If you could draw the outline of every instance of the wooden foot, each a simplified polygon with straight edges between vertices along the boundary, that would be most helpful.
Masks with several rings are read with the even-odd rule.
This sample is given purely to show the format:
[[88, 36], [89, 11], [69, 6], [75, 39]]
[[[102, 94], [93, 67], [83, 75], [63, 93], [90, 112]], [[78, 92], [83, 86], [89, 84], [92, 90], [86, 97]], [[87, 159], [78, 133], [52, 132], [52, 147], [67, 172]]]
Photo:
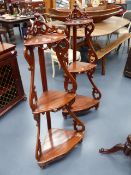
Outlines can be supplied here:
[[118, 144], [113, 147], [109, 149], [107, 149], [101, 148], [99, 151], [100, 153], [107, 154], [115, 153], [116, 152], [124, 149], [124, 145], [122, 144]]
[[96, 111], [99, 107], [99, 103], [95, 106], [95, 109]]
[[104, 75], [105, 75], [105, 58], [103, 56], [102, 61], [102, 70], [101, 74]]
[[62, 111], [63, 118], [66, 119], [67, 119], [67, 114], [63, 112]]
[[109, 149], [107, 149], [101, 148], [99, 151], [100, 153], [105, 154], [109, 154], [114, 153], [119, 151], [123, 151], [123, 152], [126, 156], [130, 156], [131, 154], [131, 136], [130, 134], [127, 138], [127, 142], [126, 140], [125, 144], [118, 144]]

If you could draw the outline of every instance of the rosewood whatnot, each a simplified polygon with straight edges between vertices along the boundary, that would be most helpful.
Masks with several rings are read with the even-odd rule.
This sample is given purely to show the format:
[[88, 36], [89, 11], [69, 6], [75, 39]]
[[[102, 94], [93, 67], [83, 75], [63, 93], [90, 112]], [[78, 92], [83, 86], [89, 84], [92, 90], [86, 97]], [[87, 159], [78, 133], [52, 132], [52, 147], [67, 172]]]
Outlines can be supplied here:
[[[70, 64], [68, 68], [68, 71], [72, 74], [75, 79], [76, 77], [76, 75], [79, 74], [85, 73], [92, 86], [92, 94], [93, 98], [85, 96], [79, 95], [77, 93], [75, 102], [72, 106], [72, 110], [76, 113], [79, 113], [85, 111], [86, 111], [94, 107], [97, 109], [99, 105], [99, 100], [101, 97], [101, 93], [93, 81], [93, 75], [96, 68], [96, 60], [97, 62], [95, 51], [93, 47], [92, 42], [91, 33], [92, 33], [94, 29], [94, 25], [92, 19], [89, 18], [86, 13], [83, 12], [83, 13], [79, 10], [76, 3], [75, 2], [74, 8], [72, 12], [67, 20], [64, 24], [67, 26], [69, 35], [68, 37], [70, 37], [70, 31], [72, 26], [73, 30], [73, 63]], [[84, 28], [85, 36], [85, 45], [87, 45], [89, 58], [93, 58], [91, 57], [94, 56], [93, 59], [90, 59], [90, 63], [81, 62], [77, 62], [76, 59], [77, 38], [77, 29], [82, 27]], [[65, 80], [65, 88], [67, 91], [69, 83], [68, 78], [69, 77], [66, 77]], [[68, 112], [67, 110], [63, 110], [63, 114], [64, 118], [67, 118]]]
[[[65, 34], [65, 30], [61, 31], [55, 28], [48, 27], [46, 23], [38, 21], [38, 13], [32, 27], [28, 30], [28, 34], [24, 45], [25, 45], [24, 55], [29, 65], [29, 69], [31, 73], [30, 92], [29, 101], [32, 112], [37, 124], [37, 134], [36, 149], [35, 156], [38, 163], [41, 168], [52, 162], [58, 159], [63, 157], [75, 147], [79, 143], [83, 140], [85, 127], [83, 123], [76, 116], [71, 109], [71, 107], [75, 100], [76, 95], [75, 93], [77, 86], [76, 82], [72, 75], [68, 71], [66, 63], [68, 59], [67, 55], [69, 46], [69, 43]], [[45, 61], [44, 50], [43, 44], [47, 44], [48, 48], [53, 48], [57, 55], [60, 63], [66, 75], [70, 80], [72, 86], [70, 90], [68, 91], [48, 90]], [[50, 112], [56, 112], [65, 108], [69, 113], [73, 119], [74, 126], [74, 130], [57, 129], [53, 129], [51, 123], [51, 119]], [[42, 94], [39, 98], [37, 95], [37, 91], [35, 85], [35, 63], [34, 48], [36, 52], [36, 48], [38, 49], [38, 53], [41, 79], [43, 90]], [[42, 147], [41, 140], [41, 133], [40, 129], [41, 127], [40, 116], [45, 115], [47, 119], [48, 134]]]

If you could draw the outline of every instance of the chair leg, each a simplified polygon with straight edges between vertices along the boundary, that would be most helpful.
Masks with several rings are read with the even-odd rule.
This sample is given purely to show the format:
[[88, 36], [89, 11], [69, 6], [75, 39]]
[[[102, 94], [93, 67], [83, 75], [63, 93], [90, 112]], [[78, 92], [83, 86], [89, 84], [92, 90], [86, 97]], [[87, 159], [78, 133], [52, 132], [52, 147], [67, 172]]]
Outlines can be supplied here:
[[106, 46], [109, 42], [110, 44], [110, 35], [108, 33], [107, 38]]
[[103, 57], [102, 60], [102, 69], [101, 74], [104, 75], [105, 75], [105, 57]]
[[54, 60], [52, 58], [52, 76], [54, 79], [55, 75], [55, 69]]
[[130, 37], [128, 40], [128, 47], [127, 54], [129, 52], [130, 46]]
[[3, 43], [1, 33], [0, 35], [0, 42]]
[[58, 61], [59, 71], [61, 68], [61, 66], [59, 62]]
[[19, 24], [19, 30], [20, 36], [22, 39], [22, 34], [20, 25]]
[[117, 54], [119, 50], [122, 45], [121, 43], [116, 50], [117, 52]]
[[5, 32], [4, 36], [7, 43], [8, 43], [8, 41], [7, 34]]

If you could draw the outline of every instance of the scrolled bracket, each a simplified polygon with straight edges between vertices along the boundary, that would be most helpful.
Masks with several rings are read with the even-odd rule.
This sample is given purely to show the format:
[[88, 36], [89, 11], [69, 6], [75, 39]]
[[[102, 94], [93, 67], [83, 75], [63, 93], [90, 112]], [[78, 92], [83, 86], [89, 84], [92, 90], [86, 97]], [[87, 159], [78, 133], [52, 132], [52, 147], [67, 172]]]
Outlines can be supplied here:
[[34, 115], [34, 119], [36, 122], [37, 132], [37, 136], [36, 147], [35, 156], [38, 161], [42, 153], [41, 143], [40, 138], [40, 114], [36, 114], [38, 115]]
[[82, 123], [84, 122], [80, 122], [82, 121], [78, 118], [77, 117], [74, 112], [71, 111], [71, 106], [70, 105], [66, 105], [66, 108], [68, 112], [71, 116], [73, 118], [74, 126], [74, 130], [79, 131], [77, 132], [81, 132], [85, 130], [85, 125]]
[[101, 97], [101, 93], [99, 89], [98, 89], [93, 80], [93, 74], [95, 70], [96, 69], [92, 69], [86, 73], [88, 74], [87, 75], [90, 82], [92, 86], [92, 95], [94, 98], [99, 100]]
[[30, 89], [29, 101], [31, 109], [33, 110], [31, 111], [34, 111], [36, 107], [37, 101], [37, 95], [36, 88], [34, 84], [35, 74], [35, 64], [34, 57], [34, 53], [33, 49], [35, 48], [31, 47], [25, 47], [24, 52], [24, 56], [29, 65], [29, 70], [31, 73]]
[[[68, 70], [67, 68], [68, 62], [68, 56], [69, 42], [66, 37], [65, 39], [64, 37], [64, 39], [57, 43], [53, 46], [53, 49], [56, 53], [58, 59], [65, 73], [65, 80], [64, 84], [66, 91], [73, 93], [75, 93], [77, 88], [77, 84], [76, 81], [72, 75]], [[72, 88], [70, 89], [68, 89], [68, 84], [65, 83], [69, 81], [71, 82]]]

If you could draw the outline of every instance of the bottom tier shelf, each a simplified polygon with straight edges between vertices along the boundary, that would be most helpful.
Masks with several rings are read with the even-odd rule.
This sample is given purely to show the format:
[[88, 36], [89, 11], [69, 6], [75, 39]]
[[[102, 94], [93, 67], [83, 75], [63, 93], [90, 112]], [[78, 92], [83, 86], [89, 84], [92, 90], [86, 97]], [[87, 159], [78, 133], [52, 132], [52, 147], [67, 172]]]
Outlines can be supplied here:
[[76, 145], [82, 141], [84, 136], [84, 132], [77, 132], [73, 130], [55, 129], [50, 129], [48, 134], [44, 142], [44, 144], [42, 148], [42, 154], [39, 159], [38, 162], [39, 166], [42, 167], [46, 166], [48, 164], [61, 158], [62, 158], [74, 148], [75, 148]]
[[[97, 100], [93, 98], [85, 96], [80, 95], [76, 95], [75, 101], [72, 106], [71, 110], [75, 113], [79, 113], [85, 111], [86, 111], [94, 107], [97, 109], [99, 105], [99, 100]], [[67, 110], [63, 110], [63, 115], [66, 117], [68, 115], [68, 111]]]

